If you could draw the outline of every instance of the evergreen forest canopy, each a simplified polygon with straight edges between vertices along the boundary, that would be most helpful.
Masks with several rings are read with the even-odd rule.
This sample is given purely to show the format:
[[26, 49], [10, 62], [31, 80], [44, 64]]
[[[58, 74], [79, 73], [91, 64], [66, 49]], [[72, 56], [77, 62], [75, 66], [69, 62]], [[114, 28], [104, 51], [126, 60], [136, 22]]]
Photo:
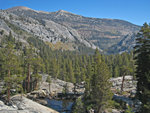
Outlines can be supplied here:
[[[150, 26], [145, 23], [138, 34], [137, 43], [135, 47], [134, 56], [133, 60], [133, 52], [129, 53], [125, 53], [113, 55], [106, 55], [102, 54], [96, 49], [94, 54], [90, 54], [88, 55], [83, 53], [57, 50], [53, 51], [51, 48], [38, 38], [32, 37], [28, 38], [29, 45], [24, 45], [20, 42], [14, 38], [10, 32], [8, 36], [3, 35], [3, 37], [0, 43], [0, 77], [1, 81], [5, 80], [5, 84], [7, 92], [7, 97], [8, 103], [11, 95], [10, 90], [15, 87], [19, 93], [30, 92], [38, 88], [39, 82], [41, 79], [41, 73], [48, 73], [51, 77], [60, 79], [68, 82], [77, 83], [84, 81], [86, 82], [86, 89], [82, 107], [81, 106], [81, 111], [85, 112], [85, 108], [94, 108], [97, 113], [101, 113], [106, 107], [108, 107], [110, 102], [112, 98], [112, 94], [110, 90], [111, 84], [107, 81], [112, 77], [117, 77], [125, 75], [123, 74], [129, 75], [133, 75], [135, 79], [137, 78], [138, 82], [137, 87], [137, 96], [143, 104], [141, 112], [146, 112], [150, 110], [150, 76]], [[134, 75], [136, 71], [135, 76]]]
[[[38, 66], [41, 67], [38, 71], [39, 72], [48, 74], [54, 78], [58, 78], [62, 80], [75, 83], [78, 82], [85, 81], [85, 78], [87, 78], [91, 75], [88, 71], [92, 70], [93, 63], [94, 61], [94, 57], [92, 54], [88, 55], [84, 53], [80, 52], [75, 52], [56, 50], [54, 51], [47, 45], [42, 41], [41, 40], [34, 37], [32, 37], [28, 38], [28, 43], [29, 41], [30, 46], [26, 46], [22, 45], [22, 43], [16, 40], [15, 39], [10, 32], [9, 36], [4, 36], [3, 40], [1, 42], [1, 51], [0, 49], [1, 55], [1, 59], [3, 59], [3, 49], [8, 49], [6, 45], [12, 45], [11, 50], [16, 51], [16, 55], [14, 52], [14, 54], [19, 61], [21, 69], [22, 68], [24, 68], [26, 62], [27, 56], [27, 54], [32, 54], [29, 56], [33, 58], [35, 57], [40, 58], [40, 63], [41, 61], [42, 66]], [[112, 55], [105, 55], [101, 54], [101, 58], [108, 66], [111, 78], [112, 77], [117, 77], [121, 76], [122, 71], [120, 70], [122, 66], [126, 66], [130, 68], [132, 70], [129, 74], [133, 75], [133, 70], [134, 70], [133, 66], [134, 64], [133, 57], [133, 53], [131, 52], [132, 53], [127, 53]], [[1, 70], [1, 77], [2, 77], [6, 76], [5, 75], [3, 71], [5, 70]], [[1, 60], [1, 66], [3, 66], [3, 60]], [[34, 69], [32, 65], [31, 68], [34, 73]], [[30, 59], [31, 61], [35, 59]]]

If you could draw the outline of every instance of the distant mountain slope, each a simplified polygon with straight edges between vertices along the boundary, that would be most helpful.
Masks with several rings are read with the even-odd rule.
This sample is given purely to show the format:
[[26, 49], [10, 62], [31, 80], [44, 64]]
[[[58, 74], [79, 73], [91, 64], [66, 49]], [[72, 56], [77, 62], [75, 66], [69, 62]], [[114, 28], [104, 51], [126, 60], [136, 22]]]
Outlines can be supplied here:
[[78, 31], [78, 32], [81, 36], [82, 37], [87, 40], [91, 42], [95, 45], [101, 48], [102, 49], [106, 49], [117, 43], [124, 37], [129, 34], [135, 33], [135, 32], [139, 31], [139, 26], [133, 24], [126, 21], [115, 19], [105, 19], [91, 18], [85, 17], [78, 15], [73, 14], [62, 10], [59, 10], [59, 11], [48, 14], [51, 16], [49, 18], [54, 21], [58, 23], [63, 25], [68, 26]]
[[136, 34], [137, 33], [132, 33], [134, 34], [129, 34], [127, 35], [120, 41], [116, 44], [112, 46], [109, 48], [108, 47], [107, 53], [112, 54], [114, 54], [119, 53], [132, 51], [132, 50], [136, 43], [136, 37], [137, 39]]
[[[56, 12], [52, 12], [36, 11], [26, 7], [20, 7], [22, 6], [18, 7], [15, 7], [5, 10], [0, 11], [0, 16], [4, 18], [12, 24], [30, 33], [39, 37], [43, 40], [54, 44], [58, 42], [63, 42], [61, 43], [67, 44], [69, 43], [71, 50], [74, 50], [78, 48], [78, 44], [79, 44], [95, 49], [95, 48], [99, 48], [101, 50], [107, 50], [111, 48], [109, 47], [121, 46], [118, 44], [122, 42], [119, 41], [123, 41], [124, 38], [132, 35], [137, 33], [139, 31], [140, 27], [140, 26], [135, 25], [126, 21], [115, 19], [105, 19], [93, 18], [85, 17], [78, 15], [62, 10], [60, 10]], [[128, 52], [128, 47], [126, 49]]]
[[[77, 31], [69, 27], [66, 27], [54, 22], [54, 21], [46, 19], [42, 19], [42, 20], [31, 18], [33, 17], [23, 15], [23, 16], [12, 13], [11, 11], [16, 10], [19, 12], [26, 11], [26, 10], [29, 11], [28, 13], [33, 12], [35, 13], [36, 12], [28, 8], [22, 7], [16, 7], [18, 8], [7, 9], [9, 10], [0, 11], [0, 19], [2, 22], [2, 24], [0, 24], [0, 29], [5, 31], [6, 35], [7, 34], [11, 31], [15, 36], [21, 37], [22, 34], [18, 33], [15, 33], [18, 31], [15, 29], [19, 28], [22, 30], [23, 30], [28, 33], [38, 37], [42, 40], [48, 44], [57, 44], [58, 46], [58, 43], [62, 45], [61, 47], [59, 44], [59, 48], [57, 47], [55, 48], [59, 49], [72, 50], [76, 50], [81, 45], [95, 49], [96, 47], [91, 43], [81, 38]], [[64, 46], [65, 44], [65, 48]], [[62, 43], [59, 43], [60, 42]]]

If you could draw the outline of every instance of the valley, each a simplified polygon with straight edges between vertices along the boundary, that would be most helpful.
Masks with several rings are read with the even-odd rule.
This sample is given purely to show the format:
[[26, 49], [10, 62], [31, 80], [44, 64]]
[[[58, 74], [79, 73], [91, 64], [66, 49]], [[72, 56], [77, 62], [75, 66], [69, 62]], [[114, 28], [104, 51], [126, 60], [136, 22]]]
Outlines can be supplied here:
[[58, 10], [53, 12], [34, 10], [34, 9], [22, 6], [14, 7], [0, 10], [0, 113], [81, 113], [148, 113], [150, 109], [150, 100], [149, 102], [150, 94], [150, 66], [150, 25], [144, 22], [143, 26], [136, 25], [128, 21], [119, 19], [103, 18], [88, 17], [76, 14], [63, 10]]

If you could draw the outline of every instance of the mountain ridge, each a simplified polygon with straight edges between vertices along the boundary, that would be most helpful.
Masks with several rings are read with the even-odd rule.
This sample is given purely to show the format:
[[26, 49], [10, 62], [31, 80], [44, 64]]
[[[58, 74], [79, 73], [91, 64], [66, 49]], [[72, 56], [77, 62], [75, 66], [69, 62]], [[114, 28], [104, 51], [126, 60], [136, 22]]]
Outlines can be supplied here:
[[[6, 18], [6, 16], [9, 22], [26, 31], [41, 38], [42, 40], [50, 42], [55, 43], [59, 41], [62, 42], [62, 39], [66, 44], [69, 42], [73, 43], [75, 49], [78, 45], [78, 41], [80, 44], [94, 49], [97, 48], [104, 51], [108, 49], [111, 49], [112, 46], [119, 44], [119, 43], [122, 39], [128, 35], [130, 36], [138, 32], [140, 28], [140, 26], [132, 24], [132, 23], [122, 20], [116, 19], [104, 19], [100, 18], [86, 17], [68, 12], [63, 10], [61, 10], [54, 12], [37, 11], [23, 6], [17, 6], [19, 7], [15, 7], [4, 10], [2, 10], [0, 16]], [[10, 19], [10, 15], [16, 19]], [[5, 13], [9, 13], [7, 14], [3, 15], [2, 12]]]
[[56, 11], [52, 11], [52, 12], [41, 10], [37, 10], [24, 6], [17, 6], [13, 7], [5, 9], [3, 10], [16, 10], [20, 9], [25, 10], [31, 10], [37, 12], [39, 12], [44, 13], [42, 12], [47, 13], [59, 13], [57, 12], [67, 13], [75, 15], [80, 16], [87, 18], [98, 19], [113, 20], [125, 21], [126, 22], [137, 26], [141, 26], [140, 25], [132, 24], [134, 23], [121, 19], [119, 19], [115, 18], [117, 19], [111, 18], [99, 18], [95, 17], [85, 16], [78, 14], [73, 13], [62, 9], [60, 9]]
[[9, 10], [11, 11], [12, 10], [20, 10], [18, 9], [23, 10], [31, 10], [33, 9], [23, 6], [18, 6], [14, 7], [6, 9], [6, 10], [10, 11]]

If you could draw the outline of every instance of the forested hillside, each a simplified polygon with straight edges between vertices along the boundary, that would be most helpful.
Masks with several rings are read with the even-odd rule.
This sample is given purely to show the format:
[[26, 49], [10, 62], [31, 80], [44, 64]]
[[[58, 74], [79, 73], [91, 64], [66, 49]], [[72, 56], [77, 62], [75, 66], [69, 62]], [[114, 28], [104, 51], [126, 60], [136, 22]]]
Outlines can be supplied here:
[[[41, 63], [39, 64], [43, 64], [42, 69], [41, 71], [40, 69], [37, 71], [49, 74], [54, 77], [57, 78], [67, 81], [73, 82], [80, 82], [85, 80], [85, 78], [90, 75], [90, 73], [86, 71], [88, 71], [92, 70], [92, 67], [94, 60], [93, 54], [88, 54], [90, 55], [85, 54], [85, 52], [74, 52], [58, 50], [53, 50], [41, 40], [34, 37], [31, 37], [27, 40], [30, 45], [25, 45], [20, 42], [13, 37], [10, 32], [9, 36], [2, 36], [4, 37], [1, 41], [1, 50], [6, 48], [8, 43], [11, 43], [12, 47], [11, 49], [15, 50], [17, 54], [16, 58], [17, 57], [19, 57], [22, 63], [23, 63], [25, 59], [24, 58], [28, 52], [29, 55], [30, 54], [32, 53], [33, 55], [41, 59]], [[132, 52], [130, 53], [126, 53], [115, 55], [100, 55], [102, 56], [102, 60], [108, 65], [110, 71], [111, 77], [117, 77], [121, 76], [121, 73], [120, 68], [125, 65], [133, 70], [133, 65], [134, 61], [132, 60], [133, 56]]]

